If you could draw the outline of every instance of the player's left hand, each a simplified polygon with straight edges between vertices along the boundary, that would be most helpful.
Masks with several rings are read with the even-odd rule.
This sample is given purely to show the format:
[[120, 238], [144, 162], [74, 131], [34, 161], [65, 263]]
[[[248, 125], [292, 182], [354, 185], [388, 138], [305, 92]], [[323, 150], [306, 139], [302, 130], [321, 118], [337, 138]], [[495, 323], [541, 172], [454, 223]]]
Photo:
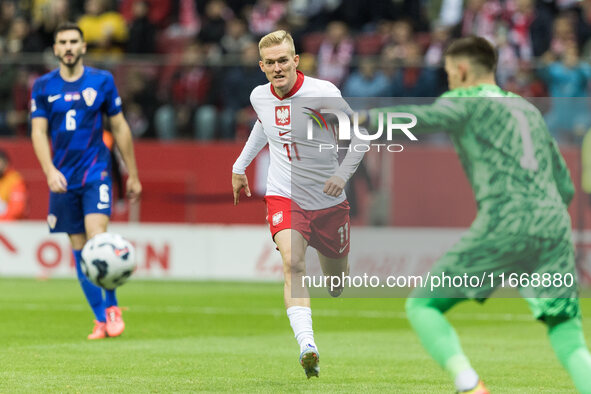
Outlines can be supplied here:
[[346, 183], [343, 179], [337, 176], [332, 176], [325, 182], [325, 186], [323, 192], [330, 196], [337, 197], [342, 193]]
[[137, 177], [132, 177], [130, 176], [127, 180], [126, 184], [127, 196], [132, 203], [138, 202], [141, 196], [142, 189], [142, 185]]

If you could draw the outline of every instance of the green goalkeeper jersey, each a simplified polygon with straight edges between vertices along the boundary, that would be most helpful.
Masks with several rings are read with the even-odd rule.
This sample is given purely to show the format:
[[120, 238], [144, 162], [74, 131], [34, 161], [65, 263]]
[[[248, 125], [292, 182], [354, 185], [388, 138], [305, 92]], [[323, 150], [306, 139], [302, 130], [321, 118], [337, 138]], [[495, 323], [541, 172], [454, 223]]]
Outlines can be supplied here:
[[564, 207], [569, 204], [574, 194], [574, 187], [567, 167], [554, 139], [550, 136], [540, 111], [526, 100], [495, 85], [483, 84], [474, 87], [454, 89], [443, 94], [433, 104], [400, 106], [370, 110], [371, 126], [375, 131], [378, 112], [405, 112], [415, 114], [418, 123], [410, 130], [414, 133], [445, 131], [449, 134], [471, 185], [479, 208], [509, 204], [515, 206], [553, 206], [564, 211]]

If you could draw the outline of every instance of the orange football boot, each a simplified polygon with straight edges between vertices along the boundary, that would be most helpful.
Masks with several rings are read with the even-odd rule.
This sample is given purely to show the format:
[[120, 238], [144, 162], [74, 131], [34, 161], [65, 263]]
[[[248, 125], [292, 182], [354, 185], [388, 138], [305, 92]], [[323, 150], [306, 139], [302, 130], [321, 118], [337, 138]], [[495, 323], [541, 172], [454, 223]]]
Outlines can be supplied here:
[[479, 394], [490, 394], [489, 390], [486, 388], [482, 380], [480, 380], [476, 386], [472, 389], [467, 391], [463, 391], [460, 393]]
[[123, 333], [125, 326], [124, 322], [122, 318], [122, 313], [120, 308], [116, 306], [113, 306], [106, 309], [106, 332], [109, 337], [115, 337], [120, 335]]
[[92, 340], [95, 339], [102, 339], [107, 337], [106, 328], [106, 323], [104, 322], [100, 322], [96, 320], [93, 321], [95, 325], [91, 334], [89, 334], [87, 338]]

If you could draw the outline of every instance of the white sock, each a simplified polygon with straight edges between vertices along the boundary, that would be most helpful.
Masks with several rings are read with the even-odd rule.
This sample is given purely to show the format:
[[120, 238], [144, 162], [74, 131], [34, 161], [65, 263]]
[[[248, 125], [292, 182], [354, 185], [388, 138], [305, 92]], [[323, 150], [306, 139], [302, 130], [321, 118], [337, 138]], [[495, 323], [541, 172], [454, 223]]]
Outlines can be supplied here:
[[461, 392], [462, 391], [468, 391], [476, 387], [479, 381], [479, 377], [474, 369], [470, 368], [465, 370], [458, 373], [455, 378], [455, 385], [457, 390]]
[[445, 368], [453, 378], [457, 391], [468, 391], [474, 388], [479, 383], [479, 378], [476, 372], [472, 367], [467, 357], [461, 353], [453, 356], [448, 360], [447, 360]]
[[300, 351], [303, 351], [307, 344], [315, 345], [312, 326], [311, 307], [293, 306], [287, 309], [287, 315], [294, 333], [294, 335], [300, 346]]

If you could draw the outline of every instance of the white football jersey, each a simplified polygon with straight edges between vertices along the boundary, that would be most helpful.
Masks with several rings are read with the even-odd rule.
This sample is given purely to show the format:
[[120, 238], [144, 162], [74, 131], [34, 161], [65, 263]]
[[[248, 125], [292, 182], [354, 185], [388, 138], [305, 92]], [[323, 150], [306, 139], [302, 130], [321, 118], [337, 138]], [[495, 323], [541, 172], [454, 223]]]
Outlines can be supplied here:
[[[319, 149], [320, 144], [337, 146], [335, 131], [327, 125], [321, 129], [314, 123], [313, 140], [307, 138], [308, 123], [312, 120], [309, 113], [318, 114], [321, 109], [338, 105], [338, 109], [349, 114], [353, 112], [342, 98], [339, 89], [330, 82], [305, 76], [298, 70], [296, 83], [289, 93], [281, 99], [276, 95], [270, 83], [256, 87], [251, 94], [251, 103], [258, 117], [245, 148], [233, 167], [233, 173], [242, 173], [266, 143], [269, 143], [270, 161], [268, 174], [266, 195], [273, 195], [291, 198], [303, 208], [312, 210], [328, 208], [344, 201], [346, 197], [344, 192], [338, 197], [329, 196], [323, 192], [325, 183], [332, 175], [337, 175], [347, 181], [354, 171], [339, 171], [338, 153], [336, 149]], [[363, 153], [350, 152], [355, 158], [355, 168], [363, 157]]]

